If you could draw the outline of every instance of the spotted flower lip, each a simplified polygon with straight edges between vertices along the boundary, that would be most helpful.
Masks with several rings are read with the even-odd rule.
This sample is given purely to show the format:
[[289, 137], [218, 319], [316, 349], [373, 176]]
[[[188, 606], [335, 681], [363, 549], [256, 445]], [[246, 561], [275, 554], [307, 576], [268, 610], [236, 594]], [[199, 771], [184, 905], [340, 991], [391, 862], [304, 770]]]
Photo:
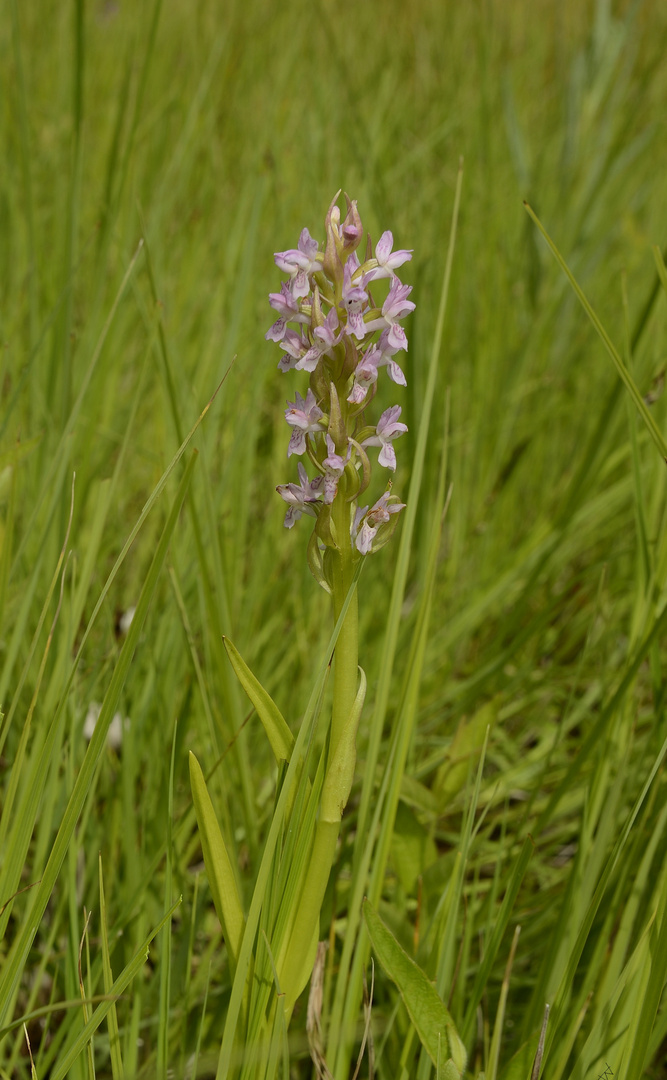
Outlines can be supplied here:
[[362, 446], [381, 446], [378, 458], [379, 464], [395, 472], [396, 466], [396, 457], [392, 441], [408, 430], [407, 425], [398, 421], [401, 411], [401, 407], [397, 405], [383, 411], [376, 428], [376, 435], [363, 439]]
[[319, 422], [324, 414], [317, 404], [313, 391], [309, 388], [305, 399], [296, 391], [295, 403], [288, 402], [288, 408], [285, 412], [285, 418], [288, 424], [292, 426], [293, 430], [287, 452], [288, 457], [295, 453], [301, 456], [306, 450], [306, 434], [314, 434], [322, 431]]
[[278, 485], [276, 490], [288, 505], [283, 525], [287, 528], [292, 528], [294, 524], [304, 513], [316, 518], [317, 512], [313, 505], [320, 500], [324, 484], [324, 478], [320, 475], [312, 481], [309, 480], [306, 470], [302, 463], [298, 463], [298, 469], [300, 484], [290, 483], [283, 485]]

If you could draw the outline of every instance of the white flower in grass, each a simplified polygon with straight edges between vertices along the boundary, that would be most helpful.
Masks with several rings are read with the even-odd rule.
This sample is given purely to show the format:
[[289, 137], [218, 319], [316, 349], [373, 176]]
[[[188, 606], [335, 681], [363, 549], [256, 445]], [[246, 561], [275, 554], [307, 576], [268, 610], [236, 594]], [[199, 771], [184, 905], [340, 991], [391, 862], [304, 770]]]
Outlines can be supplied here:
[[[120, 712], [116, 712], [113, 717], [108, 729], [106, 738], [107, 746], [112, 749], [117, 751], [121, 748], [124, 731], [128, 729], [130, 724], [129, 718], [123, 719]], [[83, 735], [87, 743], [91, 740], [101, 712], [102, 705], [94, 701], [89, 704], [83, 728]]]

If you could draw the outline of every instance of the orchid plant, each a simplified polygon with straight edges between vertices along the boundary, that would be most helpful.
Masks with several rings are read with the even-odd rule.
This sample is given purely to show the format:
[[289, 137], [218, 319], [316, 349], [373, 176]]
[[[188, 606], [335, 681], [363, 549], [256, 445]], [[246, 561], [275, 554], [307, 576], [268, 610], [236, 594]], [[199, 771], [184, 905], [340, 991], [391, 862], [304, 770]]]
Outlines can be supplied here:
[[[335, 855], [343, 812], [352, 786], [356, 759], [356, 735], [367, 683], [358, 661], [358, 615], [356, 582], [362, 561], [390, 540], [404, 505], [392, 491], [391, 474], [398, 468], [394, 443], [406, 430], [399, 404], [386, 408], [373, 423], [370, 414], [382, 367], [395, 385], [405, 386], [407, 381], [396, 357], [409, 348], [402, 320], [414, 310], [410, 286], [401, 283], [395, 271], [413, 256], [410, 250], [394, 249], [392, 232], [383, 232], [374, 249], [367, 235], [363, 263], [357, 253], [363, 242], [363, 229], [356, 202], [347, 198], [344, 219], [338, 206], [339, 191], [327, 211], [323, 247], [303, 228], [296, 248], [275, 253], [275, 263], [288, 279], [268, 299], [277, 316], [265, 338], [281, 346], [280, 372], [307, 372], [308, 384], [288, 402], [284, 417], [291, 430], [286, 457], [296, 456], [298, 480], [279, 485], [277, 491], [287, 505], [283, 525], [290, 530], [301, 517], [315, 520], [307, 549], [308, 565], [319, 584], [331, 595], [336, 632], [333, 671], [333, 702], [326, 744], [317, 780], [304, 779], [310, 795], [284, 803], [292, 834], [302, 837], [301, 856], [293, 857], [284, 879], [292, 880], [291, 902], [281, 904], [266, 936], [284, 1021], [289, 1021], [295, 1003], [310, 977], [317, 949], [321, 908]], [[249, 929], [233, 871], [198, 762], [191, 757], [192, 787], [207, 870], [234, 971]], [[278, 708], [228, 640], [227, 653], [264, 726], [278, 762], [290, 762], [296, 743]], [[259, 1013], [249, 1005], [252, 963], [247, 962], [243, 995], [247, 1031]], [[371, 292], [383, 278], [389, 281], [382, 303]], [[380, 483], [374, 480], [370, 449], [376, 449]], [[255, 984], [262, 985], [255, 963]], [[253, 957], [262, 946], [258, 937]]]

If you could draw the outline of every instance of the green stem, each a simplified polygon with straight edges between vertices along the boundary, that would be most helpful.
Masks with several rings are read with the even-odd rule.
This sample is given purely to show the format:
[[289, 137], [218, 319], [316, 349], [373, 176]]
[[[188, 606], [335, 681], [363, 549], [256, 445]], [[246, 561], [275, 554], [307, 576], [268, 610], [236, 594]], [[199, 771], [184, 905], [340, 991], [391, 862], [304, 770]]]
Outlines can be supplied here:
[[[332, 721], [329, 754], [329, 762], [333, 758], [341, 733], [353, 708], [358, 686], [358, 602], [356, 592], [351, 601], [335, 649]], [[337, 621], [353, 579], [354, 571], [353, 556], [350, 538], [350, 504], [346, 502], [346, 481], [341, 477], [338, 493], [333, 503], [332, 514], [339, 548], [333, 569], [333, 589], [334, 623]]]
[[283, 964], [278, 966], [281, 989], [284, 995], [285, 1011], [288, 1018], [299, 995], [308, 981], [315, 958], [313, 948], [317, 945], [320, 913], [335, 853], [340, 825], [340, 821], [333, 822], [320, 820], [317, 825], [307, 875], [299, 902], [296, 918]]

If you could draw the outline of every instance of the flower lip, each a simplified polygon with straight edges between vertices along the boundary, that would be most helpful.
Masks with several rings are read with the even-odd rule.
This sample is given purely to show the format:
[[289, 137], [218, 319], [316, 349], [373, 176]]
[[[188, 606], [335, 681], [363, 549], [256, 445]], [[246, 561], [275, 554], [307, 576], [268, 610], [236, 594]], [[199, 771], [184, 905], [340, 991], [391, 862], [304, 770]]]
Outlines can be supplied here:
[[363, 439], [362, 446], [381, 446], [378, 458], [379, 464], [395, 472], [396, 466], [396, 457], [392, 441], [408, 430], [407, 425], [398, 421], [401, 411], [401, 407], [397, 405], [384, 411], [381, 416], [376, 428], [376, 434]]

